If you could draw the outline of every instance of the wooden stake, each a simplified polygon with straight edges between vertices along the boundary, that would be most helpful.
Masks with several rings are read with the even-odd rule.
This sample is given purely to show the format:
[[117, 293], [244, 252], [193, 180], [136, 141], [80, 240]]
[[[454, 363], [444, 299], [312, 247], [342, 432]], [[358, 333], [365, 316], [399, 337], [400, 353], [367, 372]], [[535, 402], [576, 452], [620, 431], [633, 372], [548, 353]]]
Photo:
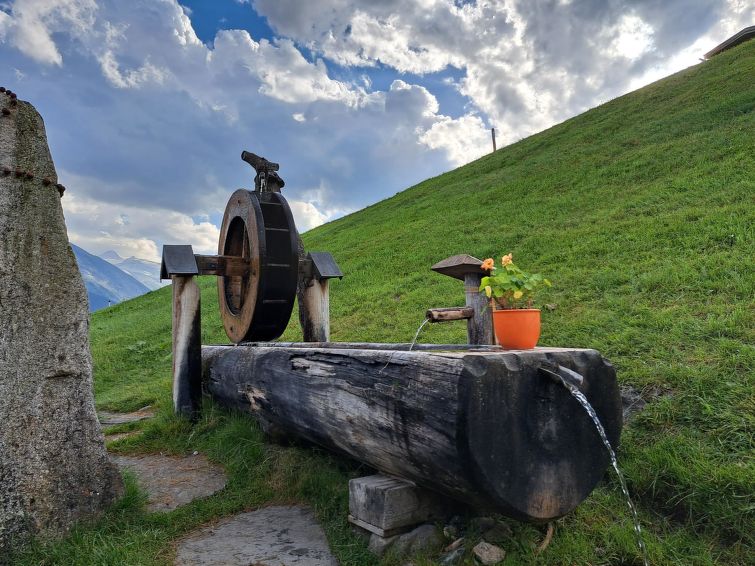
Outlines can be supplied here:
[[172, 337], [173, 359], [173, 400], [175, 413], [194, 419], [199, 413], [201, 397], [201, 327], [200, 290], [193, 276], [172, 275], [173, 303], [173, 330]]
[[496, 150], [496, 143], [495, 132], [495, 128], [491, 128], [492, 141], [493, 147], [493, 152], [497, 151]]

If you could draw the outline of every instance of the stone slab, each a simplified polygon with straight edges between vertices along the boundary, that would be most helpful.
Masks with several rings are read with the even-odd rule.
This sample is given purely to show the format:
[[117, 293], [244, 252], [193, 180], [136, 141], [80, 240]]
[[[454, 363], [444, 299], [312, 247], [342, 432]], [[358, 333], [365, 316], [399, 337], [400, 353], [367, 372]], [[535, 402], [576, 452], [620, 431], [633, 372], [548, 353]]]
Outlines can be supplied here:
[[155, 412], [150, 405], [136, 411], [128, 413], [124, 413], [103, 411], [98, 412], [98, 417], [102, 426], [109, 426], [136, 422], [154, 417]]
[[112, 460], [121, 468], [131, 470], [137, 477], [138, 484], [149, 494], [147, 509], [151, 512], [169, 511], [199, 498], [207, 497], [222, 489], [226, 483], [226, 476], [222, 468], [209, 462], [203, 454], [196, 454], [185, 457], [177, 457], [158, 455], [128, 456], [113, 455]]
[[218, 523], [204, 528], [185, 538], [178, 545], [175, 566], [337, 566], [338, 562], [330, 552], [324, 532], [309, 508], [296, 506], [275, 506], [233, 516]]

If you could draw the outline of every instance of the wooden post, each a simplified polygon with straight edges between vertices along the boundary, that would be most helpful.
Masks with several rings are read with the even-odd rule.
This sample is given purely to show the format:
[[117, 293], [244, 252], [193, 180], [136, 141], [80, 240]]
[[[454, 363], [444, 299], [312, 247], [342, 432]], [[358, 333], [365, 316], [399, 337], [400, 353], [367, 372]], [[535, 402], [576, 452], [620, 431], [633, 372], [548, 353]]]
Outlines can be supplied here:
[[201, 393], [201, 331], [200, 290], [193, 276], [172, 275], [173, 304], [173, 328], [172, 337], [173, 359], [173, 400], [175, 413], [195, 419], [200, 409]]
[[305, 342], [328, 342], [330, 338], [329, 307], [329, 279], [337, 277], [342, 279], [343, 275], [332, 256], [326, 252], [311, 252], [304, 256], [303, 246], [300, 246], [300, 272], [297, 296], [299, 303], [299, 316]]
[[200, 273], [191, 245], [164, 245], [159, 279], [170, 279], [172, 283], [173, 302], [172, 309], [173, 404], [175, 413], [194, 419], [199, 415], [201, 396], [201, 343], [200, 290], [194, 277]]
[[479, 291], [481, 279], [487, 272], [481, 269], [482, 261], [467, 254], [461, 254], [444, 259], [431, 267], [433, 271], [464, 281], [465, 297], [465, 304], [468, 309], [472, 309], [473, 315], [467, 318], [467, 331], [469, 344], [476, 345], [491, 345], [496, 343], [493, 328], [491, 311], [486, 296]]
[[492, 141], [493, 147], [493, 152], [497, 151], [496, 150], [496, 143], [495, 132], [495, 128], [491, 128]]
[[467, 319], [467, 331], [469, 344], [495, 344], [493, 332], [492, 316], [489, 303], [485, 295], [479, 291], [482, 274], [473, 272], [464, 274], [465, 300], [466, 306], [472, 308], [474, 313], [472, 318]]
[[299, 298], [300, 319], [302, 323], [303, 338], [304, 342], [328, 342], [330, 335], [329, 312], [329, 279], [322, 280], [311, 280], [310, 285], [300, 291]]

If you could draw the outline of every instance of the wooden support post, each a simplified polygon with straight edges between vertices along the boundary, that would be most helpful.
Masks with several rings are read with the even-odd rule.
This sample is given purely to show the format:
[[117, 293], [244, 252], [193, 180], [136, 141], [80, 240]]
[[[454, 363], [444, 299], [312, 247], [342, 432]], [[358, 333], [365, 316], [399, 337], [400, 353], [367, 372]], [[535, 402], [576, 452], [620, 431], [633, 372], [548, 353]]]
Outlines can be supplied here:
[[297, 294], [299, 305], [299, 316], [302, 329], [304, 342], [328, 342], [330, 338], [329, 307], [329, 279], [336, 277], [340, 279], [343, 275], [332, 256], [326, 252], [311, 252], [305, 255], [300, 240], [300, 270]]
[[311, 280], [308, 286], [300, 290], [299, 297], [300, 321], [302, 322], [303, 340], [307, 342], [328, 342], [330, 335], [329, 310], [329, 279], [322, 280]]
[[468, 273], [464, 274], [465, 302], [466, 306], [472, 308], [474, 314], [471, 318], [467, 319], [467, 331], [469, 344], [495, 344], [493, 329], [491, 309], [488, 301], [485, 295], [479, 291], [481, 279], [483, 275], [480, 273]]
[[172, 338], [173, 360], [173, 400], [175, 413], [194, 419], [198, 415], [201, 399], [201, 331], [200, 290], [194, 276], [172, 275], [173, 307], [173, 327]]
[[467, 254], [459, 254], [445, 259], [432, 266], [433, 271], [464, 281], [465, 297], [465, 302], [467, 309], [472, 309], [472, 317], [467, 317], [467, 331], [469, 344], [476, 345], [491, 345], [496, 343], [493, 328], [491, 311], [486, 296], [479, 291], [481, 278], [489, 272], [481, 269], [482, 261]]

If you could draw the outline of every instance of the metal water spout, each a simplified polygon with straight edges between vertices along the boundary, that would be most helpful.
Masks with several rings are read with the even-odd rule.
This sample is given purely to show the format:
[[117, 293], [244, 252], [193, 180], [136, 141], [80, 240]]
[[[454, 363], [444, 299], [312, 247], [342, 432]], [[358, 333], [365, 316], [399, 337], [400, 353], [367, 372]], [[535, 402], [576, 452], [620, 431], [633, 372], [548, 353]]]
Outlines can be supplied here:
[[538, 369], [543, 375], [549, 378], [556, 383], [560, 385], [562, 384], [562, 379], [579, 388], [583, 385], [584, 377], [580, 374], [570, 369], [553, 362], [552, 364], [542, 364]]

